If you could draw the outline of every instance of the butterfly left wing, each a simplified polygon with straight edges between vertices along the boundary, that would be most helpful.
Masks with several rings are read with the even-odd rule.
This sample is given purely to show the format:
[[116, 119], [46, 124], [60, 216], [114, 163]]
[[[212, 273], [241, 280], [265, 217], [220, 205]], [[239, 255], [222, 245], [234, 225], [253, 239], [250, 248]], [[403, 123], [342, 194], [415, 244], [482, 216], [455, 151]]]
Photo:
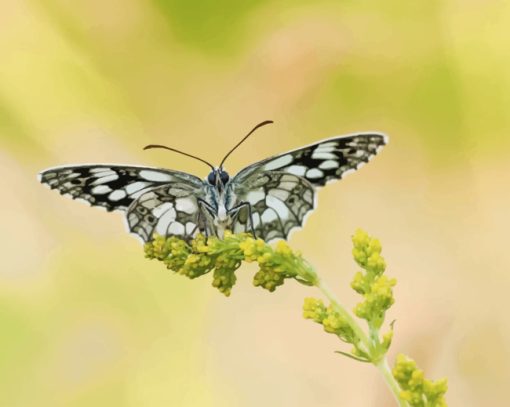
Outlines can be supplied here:
[[[252, 207], [253, 228], [256, 235], [267, 241], [278, 238], [287, 239], [291, 230], [303, 225], [306, 216], [315, 206], [315, 189], [331, 181], [340, 179], [358, 169], [376, 155], [387, 142], [386, 135], [375, 133], [362, 133], [331, 138], [255, 163], [239, 172], [232, 181], [232, 189], [238, 200], [245, 202]], [[240, 210], [234, 224], [234, 232], [250, 232], [251, 228], [249, 211], [247, 207]]]
[[139, 166], [95, 164], [51, 168], [38, 174], [40, 181], [64, 195], [68, 195], [73, 199], [81, 199], [93, 206], [103, 207], [110, 211], [116, 210], [125, 211], [129, 231], [141, 237], [144, 242], [151, 240], [155, 232], [165, 236], [176, 235], [188, 240], [201, 230], [197, 201], [203, 194], [203, 181], [193, 175], [177, 171]]

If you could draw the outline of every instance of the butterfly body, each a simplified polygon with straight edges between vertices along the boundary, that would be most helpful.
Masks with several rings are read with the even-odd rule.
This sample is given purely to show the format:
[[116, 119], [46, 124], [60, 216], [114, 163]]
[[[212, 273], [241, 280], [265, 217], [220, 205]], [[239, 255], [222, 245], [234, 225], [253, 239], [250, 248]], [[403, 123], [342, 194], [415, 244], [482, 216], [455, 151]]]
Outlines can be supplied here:
[[335, 137], [254, 163], [232, 177], [221, 166], [213, 168], [204, 180], [190, 174], [172, 170], [139, 166], [108, 164], [75, 165], [51, 168], [40, 173], [39, 178], [41, 182], [65, 195], [84, 200], [93, 206], [103, 207], [110, 211], [117, 210], [125, 212], [129, 231], [137, 235], [145, 242], [150, 241], [155, 233], [166, 236], [175, 235], [188, 240], [200, 233], [221, 238], [227, 229], [237, 233], [248, 232], [267, 241], [275, 239], [287, 239], [291, 231], [302, 226], [306, 217], [316, 206], [316, 190], [333, 180], [337, 180], [358, 169], [372, 158], [387, 142], [387, 137], [378, 133], [360, 133], [346, 136]]
[[[216, 236], [222, 238], [226, 229], [230, 229], [233, 223], [232, 214], [232, 210], [236, 203], [237, 199], [231, 184], [229, 174], [221, 168], [215, 168], [208, 176], [205, 181], [208, 184], [203, 204], [206, 210], [210, 215], [209, 221], [213, 224]], [[204, 233], [208, 234], [207, 226]]]

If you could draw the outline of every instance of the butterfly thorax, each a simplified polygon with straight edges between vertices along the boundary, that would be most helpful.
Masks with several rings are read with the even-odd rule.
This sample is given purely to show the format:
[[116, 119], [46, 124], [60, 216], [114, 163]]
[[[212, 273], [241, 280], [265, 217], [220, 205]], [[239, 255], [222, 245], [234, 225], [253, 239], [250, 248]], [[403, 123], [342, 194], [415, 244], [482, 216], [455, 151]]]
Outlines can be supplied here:
[[207, 178], [206, 192], [205, 199], [210, 208], [214, 210], [214, 213], [210, 213], [212, 216], [212, 221], [215, 227], [217, 235], [221, 238], [224, 234], [224, 231], [231, 228], [233, 221], [230, 211], [236, 204], [236, 198], [229, 180], [229, 175], [223, 169], [219, 168], [211, 172]]

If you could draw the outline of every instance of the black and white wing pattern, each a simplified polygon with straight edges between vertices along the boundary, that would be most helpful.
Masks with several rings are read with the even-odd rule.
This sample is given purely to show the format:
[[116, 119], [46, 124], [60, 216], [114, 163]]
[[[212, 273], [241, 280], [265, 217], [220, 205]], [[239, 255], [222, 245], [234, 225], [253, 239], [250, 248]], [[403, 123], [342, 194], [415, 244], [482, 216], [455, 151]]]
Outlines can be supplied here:
[[[151, 240], [154, 231], [165, 231], [189, 239], [196, 231], [196, 224], [192, 231], [189, 225], [190, 211], [195, 211], [195, 220], [197, 216], [196, 199], [203, 195], [203, 181], [196, 177], [186, 173], [170, 170], [139, 166], [96, 164], [89, 165], [67, 166], [51, 168], [40, 173], [39, 180], [51, 188], [57, 190], [63, 195], [67, 195], [74, 199], [85, 201], [93, 206], [103, 207], [108, 211], [118, 210], [127, 211], [127, 219], [130, 232], [137, 234], [145, 241]], [[183, 201], [184, 196], [194, 196], [194, 203]]]
[[145, 241], [150, 241], [155, 233], [164, 236], [179, 236], [189, 240], [194, 237], [201, 231], [205, 231], [205, 219], [199, 216], [200, 211], [197, 199], [197, 191], [195, 187], [187, 183], [175, 183], [154, 188], [144, 193], [128, 208], [126, 216], [130, 231], [137, 234]]
[[[330, 138], [253, 164], [240, 171], [232, 181], [232, 187], [238, 201], [248, 202], [252, 208], [253, 227], [257, 236], [267, 241], [279, 238], [286, 239], [292, 229], [303, 226], [306, 215], [315, 208], [316, 194], [315, 189], [331, 181], [337, 180], [357, 170], [375, 156], [387, 142], [387, 136], [377, 133], [361, 133], [350, 135]], [[234, 232], [249, 232], [251, 228], [248, 208], [243, 208], [239, 213], [234, 226]]]
[[302, 225], [304, 217], [315, 207], [315, 196], [313, 186], [304, 178], [281, 171], [263, 171], [255, 174], [247, 180], [243, 187], [237, 188], [238, 200], [250, 203], [250, 211], [247, 206], [241, 209], [234, 220], [233, 232], [252, 232], [250, 221], [253, 220], [253, 226], [256, 236], [268, 241], [276, 239], [286, 239], [292, 229]]

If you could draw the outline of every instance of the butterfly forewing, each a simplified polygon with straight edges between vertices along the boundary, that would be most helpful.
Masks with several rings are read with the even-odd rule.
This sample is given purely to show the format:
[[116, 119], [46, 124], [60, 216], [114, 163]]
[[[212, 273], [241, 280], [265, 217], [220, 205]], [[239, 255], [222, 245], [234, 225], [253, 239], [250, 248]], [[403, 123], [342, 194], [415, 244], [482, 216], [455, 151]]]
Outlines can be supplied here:
[[387, 142], [387, 138], [384, 134], [372, 133], [363, 133], [354, 135], [335, 137], [331, 138], [263, 160], [244, 169], [234, 179], [239, 184], [243, 184], [247, 178], [261, 171], [282, 171], [305, 178], [313, 185], [317, 187], [323, 186], [329, 181], [336, 180], [359, 168], [373, 157]]
[[131, 203], [143, 194], [155, 187], [176, 182], [187, 182], [194, 186], [198, 189], [202, 187], [202, 181], [197, 177], [181, 172], [148, 167], [98, 164], [91, 165], [67, 166], [51, 168], [39, 174], [40, 182], [47, 185], [52, 189], [57, 189], [62, 195], [68, 195], [74, 199], [84, 200], [93, 206], [105, 207], [108, 211], [117, 210], [127, 210]]

